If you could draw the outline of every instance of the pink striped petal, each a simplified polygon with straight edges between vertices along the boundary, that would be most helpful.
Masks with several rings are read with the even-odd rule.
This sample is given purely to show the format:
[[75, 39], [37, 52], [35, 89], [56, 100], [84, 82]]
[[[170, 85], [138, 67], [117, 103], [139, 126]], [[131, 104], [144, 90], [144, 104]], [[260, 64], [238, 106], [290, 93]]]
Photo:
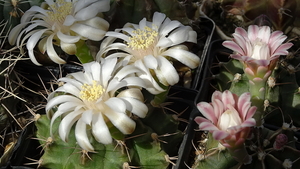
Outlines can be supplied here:
[[259, 27], [256, 25], [250, 25], [248, 28], [248, 35], [247, 35], [250, 41], [255, 41], [255, 40], [257, 37], [259, 31]]
[[244, 53], [243, 49], [241, 49], [241, 47], [239, 45], [232, 41], [225, 41], [221, 44], [224, 46], [228, 48], [241, 54]]
[[251, 106], [253, 107], [250, 107], [245, 118], [246, 119], [250, 119], [248, 118], [254, 117], [252, 116], [256, 113], [257, 107], [255, 106]]
[[241, 127], [252, 127], [256, 125], [256, 122], [254, 118], [248, 118], [248, 119], [244, 121], [241, 125]]
[[212, 101], [215, 100], [222, 100], [222, 92], [218, 91], [215, 91], [212, 95]]
[[208, 119], [213, 123], [216, 124], [217, 122], [217, 117], [215, 115], [213, 107], [212, 108], [211, 104], [205, 102], [201, 102], [197, 104], [197, 107], [198, 109], [203, 115], [204, 116]]
[[[249, 107], [251, 103], [249, 103], [251, 96], [251, 95], [248, 91], [247, 93], [243, 93], [242, 96], [241, 94], [238, 100], [237, 107], [238, 111], [241, 112], [245, 111], [247, 114], [248, 108], [246, 111], [244, 108], [246, 104], [249, 104]], [[243, 118], [241, 119], [245, 119], [246, 114], [241, 115], [243, 116], [239, 115]]]
[[228, 90], [227, 90], [223, 92], [222, 97], [222, 101], [225, 106], [228, 105], [233, 105], [234, 107], [235, 103], [235, 100], [232, 93]]
[[240, 35], [242, 35], [240, 36], [248, 39], [248, 34], [243, 28], [239, 27], [238, 26], [235, 30], [235, 33]]
[[198, 116], [196, 117], [195, 117], [194, 121], [199, 125], [203, 122], [212, 122], [207, 119], [199, 116]]
[[283, 44], [280, 46], [274, 51], [273, 55], [287, 55], [288, 53], [288, 51], [287, 50], [294, 45], [291, 43], [286, 43], [284, 44]]
[[262, 26], [259, 31], [257, 37], [257, 38], [262, 39], [263, 42], [267, 44], [269, 43], [269, 40], [271, 33], [270, 27], [266, 26]]
[[225, 110], [223, 109], [225, 109], [224, 104], [220, 101], [222, 100], [216, 99], [214, 101], [213, 99], [212, 105], [214, 109], [214, 112], [216, 117], [220, 117], [221, 115]]
[[219, 128], [218, 128], [213, 124], [210, 122], [203, 122], [199, 125], [199, 129], [201, 130], [214, 131], [219, 130]]
[[212, 132], [212, 135], [215, 140], [221, 140], [229, 136], [229, 133], [228, 133], [224, 131], [218, 130], [216, 130]]

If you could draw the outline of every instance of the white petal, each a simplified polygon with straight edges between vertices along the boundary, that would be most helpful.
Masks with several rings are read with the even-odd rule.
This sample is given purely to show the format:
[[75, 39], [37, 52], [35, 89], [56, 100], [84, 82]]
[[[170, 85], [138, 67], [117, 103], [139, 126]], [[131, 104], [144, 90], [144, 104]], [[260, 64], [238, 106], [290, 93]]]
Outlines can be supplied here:
[[[8, 42], [12, 45], [14, 45], [16, 42], [17, 36], [18, 38], [20, 31], [29, 23], [25, 22], [27, 23], [22, 23], [14, 27], [10, 32], [8, 38]], [[21, 37], [21, 34], [20, 35]]]
[[124, 66], [119, 72], [118, 70], [117, 74], [113, 77], [119, 80], [121, 80], [127, 76], [136, 72], [139, 72], [140, 70], [134, 66], [132, 65], [128, 65]]
[[131, 134], [134, 130], [136, 125], [134, 121], [127, 116], [126, 114], [122, 113], [115, 112], [111, 110], [107, 110], [107, 112], [105, 114], [116, 128], [117, 128], [124, 134]]
[[59, 81], [72, 84], [72, 85], [78, 87], [76, 88], [81, 89], [82, 83], [78, 82], [77, 80], [65, 77], [63, 77], [58, 80]]
[[105, 36], [118, 38], [123, 40], [127, 42], [129, 41], [129, 37], [126, 35], [122, 33], [109, 31], [105, 34]]
[[91, 110], [85, 110], [87, 111], [83, 112], [81, 117], [82, 121], [86, 124], [91, 125], [91, 124], [93, 117], [93, 111]]
[[143, 58], [145, 66], [148, 68], [153, 69], [157, 69], [158, 64], [156, 58], [152, 55], [148, 55]]
[[66, 53], [70, 55], [75, 55], [77, 50], [77, 46], [75, 44], [71, 43], [66, 43], [62, 41], [60, 41], [60, 46], [62, 50]]
[[148, 109], [148, 107], [142, 102], [136, 99], [128, 97], [122, 97], [121, 99], [123, 100], [126, 105], [126, 109], [130, 112], [136, 115], [141, 118], [143, 118], [147, 115]]
[[66, 16], [66, 17], [63, 24], [65, 26], [70, 26], [77, 20], [71, 15], [70, 15]]
[[86, 83], [87, 81], [86, 77], [83, 72], [76, 72], [69, 75], [70, 76], [74, 78], [78, 81], [82, 83]]
[[148, 68], [145, 67], [144, 63], [140, 60], [139, 60], [135, 62], [134, 65], [142, 70], [144, 72], [138, 73], [138, 77], [142, 79], [143, 79], [144, 82], [146, 86], [145, 89], [147, 89], [150, 93], [154, 94], [158, 94], [164, 91], [165, 91], [165, 90], [161, 88], [154, 78], [152, 77], [151, 73], [150, 73]]
[[94, 3], [98, 0], [87, 0], [89, 1], [84, 0], [80, 0], [76, 2], [74, 10], [75, 13], [84, 8], [92, 4], [93, 3]]
[[166, 48], [173, 45], [172, 41], [170, 39], [163, 36], [164, 37], [160, 37], [159, 41], [157, 42], [156, 47], [162, 47]]
[[107, 84], [109, 80], [111, 77], [112, 73], [115, 69], [115, 66], [117, 62], [117, 58], [113, 58], [111, 59], [106, 59], [102, 66], [101, 77], [102, 78], [101, 81], [103, 83], [103, 87], [107, 87], [109, 85]]
[[73, 31], [82, 36], [91, 40], [98, 41], [102, 39], [105, 35], [106, 31], [91, 27], [83, 24], [76, 23], [74, 24], [69, 28]]
[[126, 111], [126, 105], [121, 99], [114, 97], [111, 98], [106, 101], [105, 102], [106, 105], [109, 106], [112, 110], [117, 112], [121, 112], [125, 113]]
[[87, 132], [86, 129], [86, 125], [83, 121], [82, 119], [79, 119], [76, 125], [75, 130], [75, 134], [76, 140], [80, 147], [85, 150], [90, 151], [94, 151], [94, 149], [90, 142], [86, 132]]
[[48, 102], [46, 106], [46, 112], [47, 112], [53, 107], [59, 104], [66, 102], [73, 102], [75, 104], [82, 104], [82, 101], [79, 99], [73, 96], [67, 95], [59, 95], [61, 96], [57, 96], [53, 98], [50, 100], [48, 100]]
[[58, 38], [62, 41], [66, 43], [75, 43], [79, 41], [80, 40], [80, 36], [75, 36], [67, 35], [65, 34], [60, 31], [58, 31], [57, 34]]
[[47, 45], [47, 53], [51, 60], [58, 64], [63, 64], [66, 62], [58, 56], [53, 46], [52, 40], [53, 41], [54, 34], [53, 34], [48, 37], [46, 47]]
[[39, 63], [36, 59], [34, 55], [34, 51], [32, 50], [28, 50], [28, 54], [32, 62], [36, 65], [40, 66], [43, 65]]
[[32, 35], [31, 36], [28, 40], [27, 44], [26, 45], [26, 46], [28, 50], [32, 50], [36, 45], [39, 40], [44, 33], [46, 30], [47, 32], [47, 29], [43, 29], [37, 32]]
[[176, 84], [179, 80], [179, 76], [176, 70], [172, 64], [165, 58], [161, 56], [158, 56], [157, 58], [159, 65], [159, 69], [156, 69], [154, 70], [160, 82], [166, 86], [171, 85], [172, 85]]
[[156, 12], [155, 12], [153, 16], [153, 24], [159, 28], [162, 23], [166, 17], [166, 15], [162, 13]]
[[165, 56], [169, 56], [179, 61], [189, 67], [193, 69], [199, 66], [200, 60], [200, 58], [196, 55], [188, 51], [183, 50], [181, 49], [171, 48], [161, 54], [161, 55]]
[[72, 112], [65, 116], [60, 123], [59, 128], [59, 135], [63, 141], [67, 142], [68, 140], [68, 136], [71, 129], [74, 123], [79, 119], [80, 119], [80, 118], [82, 111], [76, 111]]
[[121, 98], [124, 97], [128, 97], [133, 98], [140, 101], [144, 101], [144, 99], [143, 95], [141, 91], [141, 89], [137, 88], [130, 88], [125, 90], [124, 90], [119, 93], [117, 97]]
[[109, 27], [109, 22], [108, 22], [102, 18], [100, 17], [94, 17], [88, 20], [85, 20], [83, 23], [86, 25], [102, 30], [107, 31]]
[[178, 27], [182, 25], [179, 21], [173, 21], [169, 22], [166, 26], [166, 24], [163, 24], [160, 31], [161, 36], [165, 36], [167, 35], [173, 30]]
[[100, 81], [101, 73], [101, 67], [100, 63], [96, 62], [93, 62], [92, 66], [91, 64], [92, 75], [94, 80], [96, 81]]
[[108, 128], [103, 118], [102, 113], [96, 113], [93, 118], [92, 123], [92, 132], [94, 136], [97, 141], [103, 144], [108, 144], [112, 143], [112, 138]]
[[[72, 110], [74, 110], [74, 112], [78, 112], [78, 113], [82, 111], [80, 110], [79, 110], [76, 108], [74, 107], [78, 106], [72, 102], [68, 102], [61, 104], [58, 108], [58, 109], [54, 114], [51, 119], [50, 126], [50, 131], [51, 135], [53, 134], [52, 129], [53, 124], [56, 119], [57, 118], [63, 114], [65, 113], [69, 113]], [[49, 118], [49, 114], [47, 111], [47, 115]]]
[[68, 83], [64, 84], [64, 85], [60, 87], [55, 90], [57, 92], [65, 92], [73, 95], [77, 97], [79, 97], [80, 90], [76, 87], [71, 84]]
[[173, 43], [173, 45], [177, 45], [182, 43], [186, 41], [187, 41], [189, 34], [188, 27], [181, 27], [177, 29], [172, 32], [168, 37]]

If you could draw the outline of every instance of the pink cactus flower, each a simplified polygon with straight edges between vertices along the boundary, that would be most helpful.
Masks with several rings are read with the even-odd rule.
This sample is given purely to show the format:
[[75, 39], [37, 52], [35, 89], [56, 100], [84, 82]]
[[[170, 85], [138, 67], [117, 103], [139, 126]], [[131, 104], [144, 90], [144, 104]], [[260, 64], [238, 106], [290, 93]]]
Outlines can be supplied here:
[[275, 31], [271, 33], [270, 27], [266, 26], [262, 26], [260, 27], [256, 25], [250, 25], [248, 28], [248, 32], [240, 27], [236, 28], [232, 41], [227, 41], [223, 42], [223, 46], [224, 46], [234, 51], [234, 54], [231, 55], [232, 58], [242, 61], [249, 70], [246, 71], [252, 71], [253, 74], [261, 74], [259, 69], [263, 69], [263, 72], [268, 72], [264, 69], [273, 70], [280, 55], [285, 55], [289, 54], [287, 50], [294, 44], [290, 43], [282, 43], [286, 40], [287, 36], [283, 35], [283, 32], [279, 31]]
[[233, 149], [241, 147], [248, 136], [250, 132], [252, 126], [255, 126], [256, 122], [252, 117], [256, 111], [256, 107], [251, 105], [250, 99], [251, 97], [250, 93], [244, 93], [239, 97], [235, 94], [233, 94], [227, 90], [223, 92], [215, 91], [212, 96], [212, 103], [201, 102], [196, 105], [205, 118], [199, 116], [195, 118], [196, 123], [199, 124], [199, 130], [207, 130], [212, 133], [213, 138], [220, 141], [222, 145], [228, 148], [233, 148]]

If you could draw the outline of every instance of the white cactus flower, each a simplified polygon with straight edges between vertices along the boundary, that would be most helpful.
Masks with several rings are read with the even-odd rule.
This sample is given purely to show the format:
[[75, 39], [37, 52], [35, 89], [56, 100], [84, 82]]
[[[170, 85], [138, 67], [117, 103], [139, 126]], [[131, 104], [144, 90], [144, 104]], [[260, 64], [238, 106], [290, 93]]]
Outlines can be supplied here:
[[[60, 82], [64, 82], [64, 84], [49, 95], [46, 107], [47, 116], [51, 119], [51, 127], [50, 131], [52, 135], [52, 127], [53, 123], [58, 117], [63, 116], [59, 126], [59, 134], [62, 140], [67, 141], [70, 130], [74, 123], [77, 121], [75, 132], [76, 139], [79, 145], [84, 149], [90, 151], [94, 150], [87, 135], [87, 125], [91, 129], [91, 133], [97, 141], [104, 144], [108, 144], [112, 142], [112, 138], [107, 123], [113, 124], [118, 130], [124, 134], [131, 134], [134, 130], [136, 125], [131, 116], [135, 115], [141, 118], [145, 117], [148, 111], [147, 107], [144, 103], [143, 93], [142, 95], [140, 88], [145, 86], [143, 80], [137, 77], [131, 75], [140, 70], [131, 65], [123, 66], [119, 63], [117, 63], [117, 58], [103, 60], [101, 63], [95, 62], [83, 64], [84, 72], [71, 73], [66, 77], [59, 79]], [[56, 110], [53, 115], [51, 110]]]
[[20, 24], [13, 28], [10, 33], [8, 40], [11, 45], [16, 44], [19, 48], [23, 46], [27, 39], [26, 49], [27, 48], [29, 56], [32, 62], [37, 65], [41, 65], [36, 58], [34, 54], [34, 49], [36, 45], [42, 54], [43, 53], [47, 52], [50, 59], [56, 63], [64, 65], [65, 61], [59, 57], [54, 48], [53, 44], [60, 46], [63, 51], [71, 55], [76, 54], [76, 43], [80, 41], [89, 39], [91, 40], [98, 41], [102, 39], [109, 27], [109, 23], [98, 15], [99, 13], [108, 11], [110, 8], [110, 0], [55, 0], [57, 1], [49, 0], [44, 0], [47, 1], [41, 5], [44, 7], [33, 6], [25, 12], [21, 19]]
[[[140, 77], [154, 82], [155, 77], [160, 83], [167, 86], [176, 84], [179, 80], [179, 76], [171, 61], [177, 60], [190, 68], [196, 68], [199, 64], [200, 60], [198, 56], [189, 51], [187, 46], [182, 43], [188, 42], [197, 43], [197, 33], [189, 26], [184, 26], [177, 20], [171, 21], [164, 13], [155, 12], [153, 16], [152, 22], [146, 21], [146, 18], [142, 19], [138, 24], [127, 23], [123, 28], [117, 29], [113, 32], [107, 32], [106, 36], [108, 36], [103, 42], [100, 50], [96, 58], [103, 58], [101, 57], [112, 58], [117, 57], [122, 58], [128, 62], [128, 64], [133, 64], [138, 67], [146, 73]], [[124, 42], [115, 41], [116, 39], [120, 39], [124, 41]], [[156, 85], [157, 89], [161, 90], [158, 85]], [[119, 51], [116, 53], [110, 51]]]

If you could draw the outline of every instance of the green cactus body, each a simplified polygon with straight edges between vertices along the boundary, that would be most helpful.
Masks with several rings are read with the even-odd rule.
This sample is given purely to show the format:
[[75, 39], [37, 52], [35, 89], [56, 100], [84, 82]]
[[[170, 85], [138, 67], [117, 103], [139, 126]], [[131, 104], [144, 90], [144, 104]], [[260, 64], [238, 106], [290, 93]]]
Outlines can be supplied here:
[[87, 152], [81, 149], [76, 143], [74, 132], [74, 126], [69, 135], [68, 142], [61, 141], [57, 131], [60, 121], [58, 120], [55, 121], [53, 127], [54, 132], [52, 137], [50, 137], [49, 125], [50, 123], [49, 119], [43, 114], [40, 119], [36, 122], [37, 130], [37, 136], [45, 152], [39, 161], [41, 166], [48, 168], [74, 168], [78, 169], [83, 168], [120, 168], [128, 166], [141, 166], [144, 168], [166, 168], [169, 164], [165, 159], [166, 152], [162, 151], [161, 150], [160, 142], [154, 141], [147, 135], [148, 131], [145, 133], [148, 128], [144, 126], [138, 126], [136, 127], [143, 131], [135, 131], [143, 134], [135, 137], [129, 138], [126, 140], [117, 140], [112, 144], [104, 145], [96, 142], [91, 135], [90, 140], [96, 150], [93, 152]]

